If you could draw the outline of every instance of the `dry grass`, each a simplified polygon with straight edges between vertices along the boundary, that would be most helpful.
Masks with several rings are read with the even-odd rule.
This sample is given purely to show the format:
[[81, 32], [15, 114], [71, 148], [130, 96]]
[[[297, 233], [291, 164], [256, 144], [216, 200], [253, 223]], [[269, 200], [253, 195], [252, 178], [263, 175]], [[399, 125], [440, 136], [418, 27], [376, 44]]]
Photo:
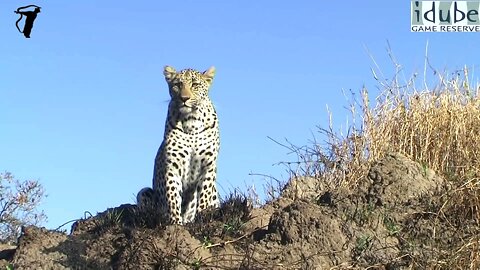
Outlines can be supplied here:
[[[402, 153], [419, 162], [426, 164], [433, 169], [444, 174], [448, 177], [455, 175], [460, 178], [470, 177], [480, 172], [480, 145], [478, 141], [480, 134], [480, 99], [478, 86], [473, 89], [469, 87], [467, 69], [463, 76], [457, 76], [449, 80], [439, 77], [440, 83], [434, 90], [419, 92], [414, 90], [410, 94], [407, 89], [403, 91], [396, 87], [388, 88], [375, 108], [370, 110], [363, 106], [363, 115], [364, 119], [360, 149], [370, 152], [366, 157], [368, 161], [378, 158], [388, 151], [394, 150]], [[368, 104], [368, 94], [366, 90], [362, 93], [364, 104]]]
[[335, 186], [345, 185], [354, 186], [364, 177], [371, 163], [390, 152], [399, 152], [453, 180], [469, 182], [469, 186], [477, 187], [480, 174], [480, 90], [479, 86], [472, 88], [468, 82], [468, 71], [465, 69], [463, 74], [456, 74], [451, 80], [439, 75], [439, 84], [433, 90], [417, 91], [412, 80], [402, 87], [395, 79], [389, 84], [382, 82], [383, 91], [375, 100], [375, 105], [371, 108], [370, 103], [371, 98], [367, 89], [362, 89], [360, 101], [354, 99], [350, 105], [352, 122], [346, 135], [334, 130], [331, 115], [329, 128], [319, 128], [319, 132], [327, 138], [323, 145], [314, 141], [312, 145], [302, 147], [286, 146], [299, 155], [298, 167], [291, 171], [296, 175], [325, 176], [335, 182]]

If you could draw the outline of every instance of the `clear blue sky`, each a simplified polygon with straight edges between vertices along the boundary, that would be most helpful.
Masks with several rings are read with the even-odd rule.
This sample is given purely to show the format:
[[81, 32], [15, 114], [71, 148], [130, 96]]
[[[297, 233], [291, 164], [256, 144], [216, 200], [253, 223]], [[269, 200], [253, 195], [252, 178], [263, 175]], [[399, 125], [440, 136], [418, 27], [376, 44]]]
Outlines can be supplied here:
[[[180, 69], [189, 67], [203, 70], [213, 65], [218, 69], [210, 94], [220, 117], [222, 144], [218, 167], [218, 178], [221, 194], [254, 184], [260, 192], [266, 179], [248, 173], [268, 174], [284, 180], [287, 176], [282, 166], [271, 166], [280, 161], [293, 160], [286, 150], [269, 140], [267, 135], [279, 140], [286, 138], [297, 144], [305, 144], [311, 139], [317, 125], [327, 126], [326, 103], [333, 110], [337, 125], [343, 124], [347, 116], [342, 89], [359, 90], [363, 84], [375, 92], [375, 83], [370, 72], [371, 62], [364, 47], [373, 53], [382, 69], [389, 77], [394, 73], [385, 49], [389, 41], [398, 60], [405, 68], [406, 74], [423, 70], [425, 44], [428, 39], [430, 60], [436, 68], [454, 70], [466, 65], [478, 70], [479, 33], [410, 33], [410, 1], [235, 1], [99, 1], [85, 0], [81, 1], [0, 1], [0, 171], [9, 170], [20, 178], [38, 178], [46, 189], [48, 196], [42, 205], [49, 219], [47, 227], [54, 228], [68, 220], [81, 217], [84, 211], [96, 212], [125, 203], [133, 203], [136, 191], [151, 184], [154, 157], [162, 139], [169, 95], [162, 73], [163, 66], [168, 64]], [[13, 25], [18, 17], [13, 11], [18, 7], [34, 3], [42, 7], [29, 40], [24, 38]]]

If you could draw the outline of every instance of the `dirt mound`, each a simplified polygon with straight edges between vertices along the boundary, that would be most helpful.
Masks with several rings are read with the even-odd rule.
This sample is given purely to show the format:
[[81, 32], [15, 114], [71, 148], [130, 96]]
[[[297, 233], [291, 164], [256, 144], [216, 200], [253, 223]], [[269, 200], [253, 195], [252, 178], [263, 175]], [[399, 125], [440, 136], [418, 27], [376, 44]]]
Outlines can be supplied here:
[[383, 159], [379, 161], [370, 169], [368, 177], [368, 195], [376, 199], [375, 204], [380, 205], [389, 205], [406, 204], [412, 201], [416, 201], [419, 197], [431, 196], [446, 188], [446, 184], [443, 178], [436, 175], [434, 171], [425, 166], [422, 166], [399, 154], [389, 154]]
[[110, 209], [91, 218], [77, 222], [73, 227], [70, 235], [33, 227], [25, 227], [14, 254], [0, 251], [4, 264], [12, 264], [15, 269], [331, 269], [362, 269], [366, 267], [373, 269], [442, 268], [436, 261], [448, 260], [448, 250], [461, 246], [467, 236], [478, 232], [478, 227], [467, 226], [469, 231], [463, 230], [438, 214], [448, 199], [449, 186], [443, 179], [427, 168], [399, 154], [390, 154], [372, 166], [368, 175], [355, 190], [329, 189], [320, 179], [304, 178], [293, 179], [285, 188], [281, 197], [259, 208], [252, 209], [245, 197], [234, 195], [224, 201], [220, 209], [205, 212], [193, 223], [185, 226], [163, 225], [161, 221], [153, 219], [155, 212], [142, 212], [133, 205], [125, 205]]

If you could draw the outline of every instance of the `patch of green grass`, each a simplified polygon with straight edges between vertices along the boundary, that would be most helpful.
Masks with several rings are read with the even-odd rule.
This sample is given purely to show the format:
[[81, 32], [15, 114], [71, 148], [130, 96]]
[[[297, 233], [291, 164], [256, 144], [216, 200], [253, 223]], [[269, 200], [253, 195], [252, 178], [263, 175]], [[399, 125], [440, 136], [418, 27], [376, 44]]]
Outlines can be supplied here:
[[424, 162], [422, 162], [422, 175], [425, 177], [427, 177], [428, 173], [428, 164]]
[[116, 225], [120, 224], [122, 220], [123, 213], [123, 209], [118, 211], [116, 210], [108, 211], [105, 217], [105, 222], [108, 223]]
[[362, 235], [362, 236], [357, 238], [356, 241], [355, 251], [359, 254], [360, 254], [367, 250], [371, 245], [373, 238], [372, 236], [368, 235]]
[[369, 203], [364, 205], [362, 204], [358, 204], [355, 209], [346, 213], [346, 218], [355, 222], [359, 225], [362, 226], [368, 223], [371, 219], [374, 214], [375, 209], [375, 205], [371, 202]]
[[389, 234], [389, 236], [393, 236], [399, 233], [401, 229], [401, 227], [397, 224], [393, 218], [387, 215], [384, 215], [383, 219], [383, 223]]
[[203, 246], [206, 247], [207, 247], [213, 244], [213, 243], [210, 238], [209, 236], [204, 236], [202, 243]]
[[190, 266], [192, 266], [192, 269], [196, 270], [200, 269], [200, 267], [204, 265], [203, 260], [202, 262], [202, 258], [198, 258], [200, 259], [196, 259], [192, 262], [191, 262]]
[[223, 226], [223, 233], [227, 234], [228, 235], [236, 235], [241, 234], [241, 231], [244, 225], [244, 222], [239, 218], [231, 218], [233, 219], [229, 219]]

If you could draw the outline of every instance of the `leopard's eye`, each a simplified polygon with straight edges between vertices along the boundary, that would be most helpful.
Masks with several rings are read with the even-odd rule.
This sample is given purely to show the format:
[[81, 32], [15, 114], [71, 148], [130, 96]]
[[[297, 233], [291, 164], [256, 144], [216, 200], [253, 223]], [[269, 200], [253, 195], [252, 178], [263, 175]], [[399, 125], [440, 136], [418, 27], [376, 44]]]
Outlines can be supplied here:
[[201, 84], [197, 82], [192, 82], [192, 87], [197, 87]]
[[179, 81], [175, 83], [174, 86], [176, 89], [181, 89], [183, 84], [183, 83]]

